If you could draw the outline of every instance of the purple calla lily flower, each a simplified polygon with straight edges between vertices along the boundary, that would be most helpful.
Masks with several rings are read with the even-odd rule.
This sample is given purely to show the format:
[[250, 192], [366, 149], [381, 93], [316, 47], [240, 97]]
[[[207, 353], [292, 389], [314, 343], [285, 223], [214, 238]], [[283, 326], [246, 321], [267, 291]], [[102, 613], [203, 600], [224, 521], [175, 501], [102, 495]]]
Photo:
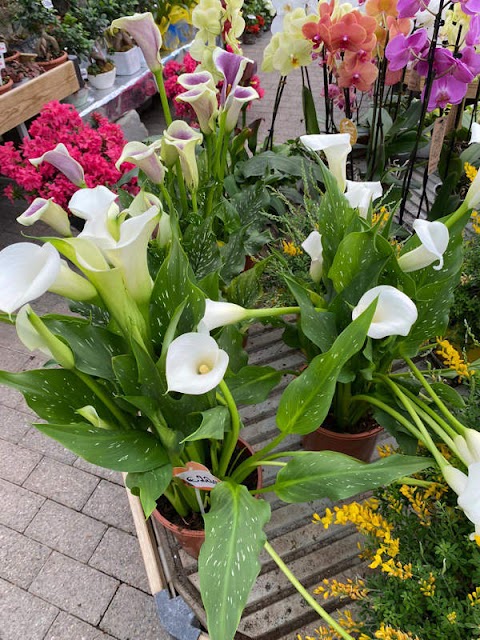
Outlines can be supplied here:
[[62, 173], [74, 184], [79, 187], [85, 187], [84, 171], [81, 165], [71, 157], [67, 148], [63, 143], [58, 143], [54, 149], [46, 152], [41, 156], [37, 158], [30, 159], [30, 163], [35, 166], [39, 166], [43, 162], [48, 162]]
[[116, 28], [125, 30], [133, 37], [142, 51], [148, 66], [152, 72], [157, 71], [162, 68], [162, 62], [160, 52], [162, 44], [162, 36], [151, 12], [138, 14], [138, 12], [131, 16], [122, 17], [114, 20], [111, 25], [111, 28]]
[[223, 106], [227, 100], [228, 94], [236, 88], [242, 77], [248, 63], [254, 63], [250, 59], [237, 54], [231, 53], [218, 47], [213, 51], [213, 61], [217, 70], [223, 75], [224, 80], [220, 96], [220, 104]]
[[428, 35], [426, 29], [421, 29], [407, 37], [402, 34], [396, 36], [386, 45], [385, 54], [389, 62], [389, 70], [396, 71], [403, 69], [411, 59], [412, 55], [419, 56], [428, 45]]

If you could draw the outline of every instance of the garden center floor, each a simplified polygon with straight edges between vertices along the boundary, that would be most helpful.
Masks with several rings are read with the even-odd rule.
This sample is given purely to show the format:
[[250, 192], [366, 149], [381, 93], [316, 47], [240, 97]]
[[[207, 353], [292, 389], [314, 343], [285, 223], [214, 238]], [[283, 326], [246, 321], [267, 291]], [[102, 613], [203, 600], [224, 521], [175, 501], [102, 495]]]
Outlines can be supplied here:
[[[120, 474], [101, 469], [83, 461], [29, 426], [36, 419], [18, 392], [0, 386], [0, 640], [168, 640], [158, 623], [153, 599], [150, 594], [125, 491]], [[295, 137], [303, 132], [302, 120], [300, 73], [288, 80], [276, 127], [276, 141]], [[0, 368], [12, 371], [37, 368], [42, 364], [44, 358], [30, 352], [17, 340], [13, 326], [0, 324]], [[0, 249], [14, 242], [23, 241], [15, 219], [26, 207], [21, 203], [14, 206], [0, 197]], [[252, 108], [248, 120], [263, 117], [269, 122], [279, 76], [261, 74], [261, 83], [266, 91], [265, 98]], [[33, 303], [37, 312], [59, 312], [65, 308], [63, 302], [51, 293]], [[262, 52], [270, 38], [265, 33], [254, 46], [245, 47], [245, 54], [261, 61]], [[163, 128], [156, 112], [149, 111], [141, 116], [152, 134], [161, 132]], [[264, 122], [259, 140], [267, 133], [268, 127]]]

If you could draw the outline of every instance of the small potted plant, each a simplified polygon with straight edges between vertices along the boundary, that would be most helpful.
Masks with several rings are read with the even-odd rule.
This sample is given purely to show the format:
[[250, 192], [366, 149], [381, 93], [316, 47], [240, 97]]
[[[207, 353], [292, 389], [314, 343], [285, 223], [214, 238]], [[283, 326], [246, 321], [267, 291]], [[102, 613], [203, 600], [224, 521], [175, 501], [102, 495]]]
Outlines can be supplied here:
[[60, 18], [53, 6], [50, 10], [40, 2], [33, 0], [18, 0], [19, 8], [18, 16], [16, 16], [16, 22], [19, 26], [27, 31], [33, 38], [35, 42], [35, 50], [38, 57], [37, 62], [46, 71], [66, 61], [68, 56], [67, 52], [61, 50], [58, 42], [53, 33], [59, 22]]
[[113, 50], [112, 56], [112, 60], [117, 70], [117, 75], [122, 76], [129, 76], [139, 71], [141, 64], [140, 48], [135, 43], [129, 34], [125, 31], [118, 29], [114, 29], [106, 33], [106, 39], [109, 50]]
[[11, 89], [13, 85], [13, 80], [2, 70], [0, 73], [0, 95], [5, 93]]
[[90, 53], [90, 64], [87, 69], [87, 77], [89, 82], [92, 87], [98, 90], [105, 90], [111, 88], [115, 82], [116, 74], [116, 69], [112, 60], [106, 57], [99, 47], [95, 47]]

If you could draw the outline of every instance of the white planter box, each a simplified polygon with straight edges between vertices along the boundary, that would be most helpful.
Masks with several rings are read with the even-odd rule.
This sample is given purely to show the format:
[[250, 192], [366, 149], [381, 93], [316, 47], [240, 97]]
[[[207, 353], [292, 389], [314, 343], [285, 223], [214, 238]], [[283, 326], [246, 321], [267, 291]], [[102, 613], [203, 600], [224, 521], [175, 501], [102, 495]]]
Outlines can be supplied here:
[[107, 72], [100, 74], [95, 75], [88, 74], [88, 81], [91, 87], [100, 90], [104, 90], [112, 87], [114, 83], [116, 75], [116, 68], [114, 68]]
[[140, 50], [138, 46], [136, 46], [124, 52], [115, 52], [112, 57], [114, 63], [116, 67], [118, 76], [128, 76], [138, 72], [141, 66]]

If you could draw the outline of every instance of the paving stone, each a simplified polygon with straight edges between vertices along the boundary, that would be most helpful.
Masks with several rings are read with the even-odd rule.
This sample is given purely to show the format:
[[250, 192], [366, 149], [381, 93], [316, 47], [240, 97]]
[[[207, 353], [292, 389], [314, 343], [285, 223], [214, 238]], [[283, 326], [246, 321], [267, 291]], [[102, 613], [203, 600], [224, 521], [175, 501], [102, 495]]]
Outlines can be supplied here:
[[[9, 407], [0, 404], [0, 438], [16, 444], [27, 432], [30, 429], [31, 417], [25, 413]], [[1, 391], [3, 394], [3, 387]]]
[[149, 593], [149, 586], [137, 538], [124, 532], [114, 528], [110, 528], [105, 534], [102, 540], [95, 551], [89, 562], [90, 565], [118, 579], [142, 590]]
[[38, 453], [25, 448], [0, 439], [0, 477], [16, 484], [22, 484], [39, 462], [42, 456]]
[[24, 483], [23, 486], [53, 500], [77, 510], [81, 510], [97, 485], [99, 481], [95, 476], [73, 467], [51, 459], [43, 458]]
[[112, 640], [112, 637], [107, 635], [98, 629], [62, 611], [59, 614], [51, 627], [43, 640]]
[[51, 501], [47, 500], [24, 532], [27, 536], [79, 561], [88, 562], [106, 530], [106, 525], [71, 509]]
[[45, 500], [45, 498], [15, 485], [0, 479], [0, 523], [18, 531], [23, 532], [36, 514]]
[[[53, 439], [48, 437], [33, 427], [25, 435], [20, 442], [21, 445], [25, 447], [39, 452], [46, 456], [67, 464], [72, 464], [77, 459], [75, 455], [66, 449]], [[41, 422], [37, 417], [36, 421]]]
[[58, 609], [50, 604], [15, 586], [5, 581], [0, 579], [0, 634], [1, 640], [43, 640], [45, 634], [58, 613]]
[[171, 640], [171, 636], [162, 629], [157, 614], [155, 603], [153, 597], [126, 585], [121, 585], [100, 624], [100, 628], [122, 640]]
[[83, 509], [84, 513], [113, 526], [129, 532], [134, 533], [135, 529], [125, 489], [121, 487], [102, 479]]
[[25, 589], [27, 589], [46, 561], [51, 552], [49, 548], [41, 544], [34, 542], [23, 535], [9, 528], [0, 525], [0, 577], [1, 577]]
[[29, 591], [68, 612], [93, 625], [97, 625], [108, 606], [118, 586], [118, 581], [94, 569], [54, 551], [45, 565], [31, 585]]
[[74, 466], [82, 470], [92, 474], [96, 476], [123, 486], [124, 486], [123, 478], [120, 472], [115, 471], [98, 466], [86, 461], [81, 458], [77, 458], [74, 464]]

